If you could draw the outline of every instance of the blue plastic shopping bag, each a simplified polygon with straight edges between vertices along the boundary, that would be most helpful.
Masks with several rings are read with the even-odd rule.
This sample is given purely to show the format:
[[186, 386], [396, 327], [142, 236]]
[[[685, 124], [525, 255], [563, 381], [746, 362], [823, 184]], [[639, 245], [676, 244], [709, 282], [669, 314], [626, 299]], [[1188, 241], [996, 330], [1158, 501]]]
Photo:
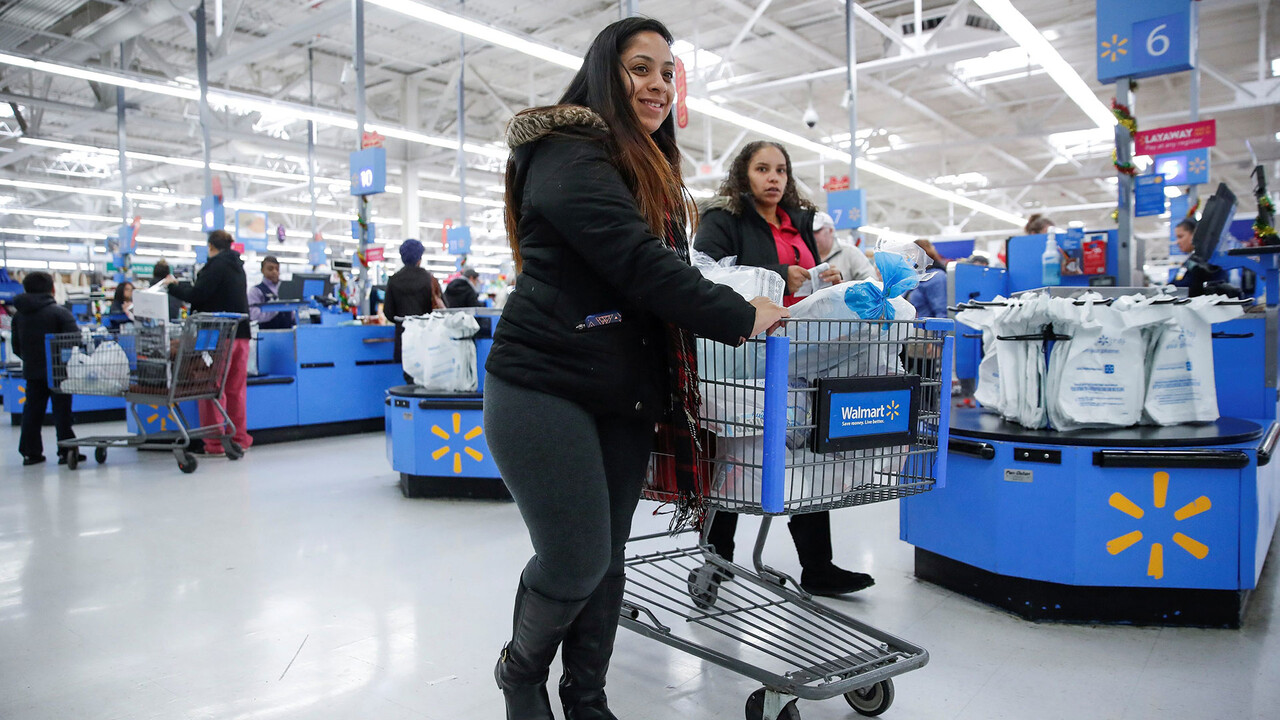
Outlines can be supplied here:
[[877, 287], [875, 283], [863, 282], [854, 284], [845, 291], [845, 305], [860, 318], [866, 320], [876, 319], [893, 320], [895, 316], [895, 310], [890, 302], [892, 298], [899, 297], [919, 286], [920, 279], [915, 269], [905, 257], [896, 253], [876, 252], [874, 258], [882, 279], [882, 287]]

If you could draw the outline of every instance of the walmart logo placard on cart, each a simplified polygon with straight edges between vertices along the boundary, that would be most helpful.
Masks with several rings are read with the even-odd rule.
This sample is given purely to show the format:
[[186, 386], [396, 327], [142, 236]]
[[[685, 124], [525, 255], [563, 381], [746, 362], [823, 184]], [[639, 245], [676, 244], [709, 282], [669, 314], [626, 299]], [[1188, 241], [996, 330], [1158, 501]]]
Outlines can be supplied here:
[[893, 432], [905, 432], [908, 428], [906, 409], [910, 402], [910, 390], [884, 392], [834, 393], [832, 397], [829, 422], [830, 436], [834, 438]]
[[818, 381], [818, 431], [815, 435], [814, 450], [818, 452], [831, 452], [876, 447], [887, 447], [910, 442], [914, 437], [919, 379], [915, 377], [891, 376], [866, 378], [826, 378]]

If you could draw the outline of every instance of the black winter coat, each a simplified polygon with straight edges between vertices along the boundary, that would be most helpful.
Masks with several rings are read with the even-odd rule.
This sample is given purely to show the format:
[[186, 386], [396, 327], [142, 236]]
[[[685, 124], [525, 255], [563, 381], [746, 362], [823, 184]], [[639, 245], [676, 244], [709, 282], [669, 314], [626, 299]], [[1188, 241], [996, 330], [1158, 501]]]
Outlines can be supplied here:
[[[495, 331], [486, 370], [507, 381], [574, 401], [592, 413], [657, 419], [663, 412], [670, 396], [665, 323], [673, 323], [709, 339], [736, 345], [751, 334], [755, 309], [732, 289], [707, 281], [652, 233], [602, 141], [608, 128], [595, 112], [579, 107], [557, 107], [517, 116], [508, 128], [521, 207], [518, 237], [523, 266]], [[617, 312], [621, 321], [595, 325], [588, 318]]]
[[[419, 265], [406, 265], [389, 278], [382, 310], [385, 317], [394, 322], [395, 317], [406, 317], [430, 314], [436, 307], [436, 298], [440, 293], [438, 283], [432, 273]], [[401, 362], [402, 337], [404, 330], [403, 322], [395, 322], [395, 334], [394, 361]]]
[[[778, 263], [778, 253], [771, 226], [759, 213], [749, 195], [744, 195], [739, 202], [741, 210], [737, 215], [732, 212], [727, 197], [712, 198], [700, 204], [701, 216], [693, 247], [716, 260], [736, 255], [738, 265], [768, 268], [778, 273], [785, 282], [788, 278], [788, 265]], [[812, 209], [782, 206], [782, 210], [788, 215], [816, 262], [821, 262], [813, 230], [813, 219], [816, 211]]]
[[197, 276], [193, 285], [189, 287], [174, 285], [169, 286], [169, 293], [190, 304], [194, 312], [224, 312], [245, 314], [247, 318], [237, 325], [236, 339], [247, 339], [251, 337], [248, 317], [247, 280], [240, 254], [233, 250], [225, 250], [211, 257]]
[[53, 295], [24, 293], [17, 296], [13, 302], [18, 311], [12, 322], [12, 342], [15, 353], [23, 360], [23, 377], [29, 381], [46, 382], [47, 372], [45, 336], [52, 333], [73, 333], [79, 330], [72, 312], [57, 304]]

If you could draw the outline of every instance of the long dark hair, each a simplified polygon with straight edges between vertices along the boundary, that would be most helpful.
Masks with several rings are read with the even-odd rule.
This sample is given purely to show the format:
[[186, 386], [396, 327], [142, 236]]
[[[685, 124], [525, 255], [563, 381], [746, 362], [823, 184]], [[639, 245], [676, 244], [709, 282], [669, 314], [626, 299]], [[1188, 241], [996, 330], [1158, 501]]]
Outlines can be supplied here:
[[779, 204], [784, 207], [793, 208], [816, 209], [816, 206], [800, 194], [795, 182], [791, 159], [785, 147], [776, 142], [762, 140], [749, 143], [740, 151], [731, 164], [730, 168], [718, 191], [718, 195], [728, 198], [730, 212], [735, 215], [740, 215], [743, 210], [743, 195], [751, 196], [749, 169], [752, 158], [760, 150], [766, 147], [772, 147], [778, 149], [784, 157], [786, 163], [787, 181]]
[[[597, 35], [586, 54], [582, 65], [557, 104], [584, 106], [599, 114], [610, 129], [606, 141], [611, 157], [636, 200], [641, 214], [654, 234], [665, 238], [669, 224], [679, 228], [696, 219], [696, 208], [682, 180], [673, 113], [668, 115], [656, 132], [650, 135], [637, 117], [631, 104], [632, 88], [622, 79], [629, 76], [622, 62], [621, 52], [635, 35], [642, 32], [656, 32], [670, 45], [674, 38], [664, 24], [652, 18], [630, 17], [610, 24]], [[514, 157], [508, 161], [506, 176], [506, 229], [518, 273], [522, 265], [517, 233], [521, 198], [515, 197], [516, 173]]]
[[133, 283], [127, 281], [123, 281], [116, 286], [113, 297], [113, 305], [124, 307], [122, 306], [125, 301], [125, 296], [124, 296], [126, 287], [133, 288]]

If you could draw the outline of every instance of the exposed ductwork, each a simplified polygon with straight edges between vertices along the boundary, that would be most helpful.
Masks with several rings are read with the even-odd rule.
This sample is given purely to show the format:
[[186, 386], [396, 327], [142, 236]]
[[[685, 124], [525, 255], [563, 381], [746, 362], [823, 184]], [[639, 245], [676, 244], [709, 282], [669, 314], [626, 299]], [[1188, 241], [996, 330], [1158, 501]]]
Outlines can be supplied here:
[[151, 0], [140, 4], [120, 7], [73, 34], [81, 43], [69, 44], [50, 53], [50, 57], [69, 62], [83, 62], [98, 54], [115, 49], [119, 44], [138, 36], [156, 26], [187, 15], [199, 5], [200, 0]]

